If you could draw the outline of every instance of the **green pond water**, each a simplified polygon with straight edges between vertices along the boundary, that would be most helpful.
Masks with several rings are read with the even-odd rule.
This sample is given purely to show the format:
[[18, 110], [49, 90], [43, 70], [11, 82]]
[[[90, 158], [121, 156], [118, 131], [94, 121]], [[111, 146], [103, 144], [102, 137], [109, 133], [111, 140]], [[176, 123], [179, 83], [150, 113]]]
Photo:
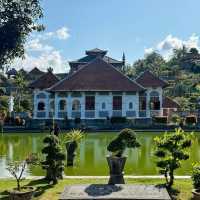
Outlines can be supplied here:
[[[73, 168], [69, 168], [65, 167], [65, 175], [85, 175], [89, 176], [96, 175], [108, 175], [108, 168], [106, 158], [107, 152], [106, 148], [108, 144], [116, 135], [116, 133], [112, 133], [88, 133], [85, 138], [81, 141], [75, 161], [75, 165]], [[42, 142], [44, 137], [45, 137], [45, 133], [37, 134], [38, 133], [31, 134], [29, 133], [25, 134], [16, 134], [5, 134], [2, 136], [0, 136], [0, 177], [8, 177], [10, 176], [6, 169], [8, 161], [16, 161], [23, 160], [27, 154], [32, 153], [40, 153], [43, 146]], [[154, 148], [154, 144], [153, 140], [155, 136], [162, 134], [157, 133], [153, 133], [148, 132], [144, 133], [138, 133], [137, 136], [142, 146], [138, 149], [130, 150], [129, 148], [126, 153], [128, 159], [125, 168], [125, 175], [154, 175], [158, 174], [155, 163], [155, 157], [153, 156]], [[195, 162], [200, 161], [200, 133], [195, 133], [192, 147], [190, 151], [190, 159], [182, 163], [182, 168], [176, 171], [176, 175], [189, 175], [191, 172], [191, 165]], [[37, 176], [44, 175], [44, 171], [42, 170], [40, 166], [33, 166], [26, 170], [26, 175], [30, 175]]]

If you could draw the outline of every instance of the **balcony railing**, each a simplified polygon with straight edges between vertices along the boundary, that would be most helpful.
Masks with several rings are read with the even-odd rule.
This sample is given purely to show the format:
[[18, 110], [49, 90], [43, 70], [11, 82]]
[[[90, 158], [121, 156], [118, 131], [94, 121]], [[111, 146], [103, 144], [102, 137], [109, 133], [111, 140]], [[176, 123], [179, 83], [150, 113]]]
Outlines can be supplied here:
[[59, 111], [58, 114], [58, 118], [66, 118], [67, 116], [67, 112], [65, 112]]
[[126, 113], [126, 117], [136, 117], [136, 111], [127, 111]]
[[81, 112], [79, 111], [72, 111], [72, 118], [81, 118]]
[[46, 118], [46, 112], [44, 111], [37, 111], [36, 117], [39, 118]]
[[146, 110], [140, 110], [139, 113], [139, 117], [144, 118], [148, 117], [147, 116], [147, 114]]

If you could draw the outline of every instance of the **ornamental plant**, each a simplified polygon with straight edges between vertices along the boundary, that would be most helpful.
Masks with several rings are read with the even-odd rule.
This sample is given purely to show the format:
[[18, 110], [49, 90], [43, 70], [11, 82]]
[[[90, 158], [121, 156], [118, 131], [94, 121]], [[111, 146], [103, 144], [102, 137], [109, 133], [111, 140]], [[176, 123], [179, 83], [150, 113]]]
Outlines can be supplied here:
[[65, 134], [64, 138], [65, 144], [67, 151], [67, 166], [73, 166], [74, 163], [74, 159], [76, 155], [76, 151], [78, 147], [78, 143], [80, 142], [84, 135], [84, 133], [80, 130], [73, 130], [69, 132], [70, 133]]
[[192, 174], [191, 179], [192, 177], [193, 187], [196, 189], [200, 189], [200, 164], [198, 163], [193, 166]]
[[20, 183], [21, 183], [23, 176], [24, 173], [26, 169], [27, 165], [33, 164], [37, 164], [37, 162], [38, 160], [36, 155], [34, 154], [32, 154], [28, 156], [25, 160], [21, 161], [17, 161], [8, 163], [8, 167], [6, 168], [15, 179], [17, 184], [16, 183], [17, 187], [17, 191], [21, 191], [21, 187], [22, 188]]
[[175, 128], [175, 132], [171, 133], [166, 132], [163, 136], [154, 138], [156, 148], [155, 151], [155, 155], [158, 159], [156, 163], [159, 170], [160, 168], [159, 173], [165, 176], [167, 188], [168, 186], [170, 189], [174, 182], [174, 171], [181, 167], [181, 161], [189, 159], [189, 155], [187, 151], [189, 147], [191, 147], [192, 143], [191, 138], [192, 132], [191, 134], [187, 134], [180, 128], [176, 129]]
[[111, 141], [109, 145], [107, 146], [107, 150], [112, 153], [112, 156], [121, 157], [126, 149], [127, 148], [136, 148], [140, 147], [140, 143], [137, 140], [136, 133], [131, 129], [125, 128], [127, 129], [123, 129], [115, 139]]
[[57, 184], [58, 180], [58, 179], [62, 179], [62, 175], [64, 170], [64, 165], [65, 155], [62, 151], [61, 145], [60, 145], [58, 136], [53, 135], [49, 135], [44, 138], [43, 142], [45, 145], [43, 149], [42, 148], [42, 152], [46, 157], [45, 161], [42, 162], [42, 168], [46, 170], [46, 178], [50, 183], [52, 180], [53, 184]]

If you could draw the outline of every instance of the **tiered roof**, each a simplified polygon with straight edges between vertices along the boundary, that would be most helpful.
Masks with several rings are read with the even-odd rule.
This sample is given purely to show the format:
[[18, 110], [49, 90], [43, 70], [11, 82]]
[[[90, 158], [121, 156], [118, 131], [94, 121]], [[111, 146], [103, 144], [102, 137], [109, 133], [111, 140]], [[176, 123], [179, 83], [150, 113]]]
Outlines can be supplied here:
[[109, 63], [105, 62], [102, 58], [99, 57], [97, 58], [91, 62], [83, 66], [76, 72], [52, 86], [49, 90], [54, 92], [59, 91], [114, 91], [135, 92], [144, 91], [145, 89], [137, 83], [135, 81], [131, 80], [120, 72], [114, 66]]
[[175, 101], [168, 97], [163, 97], [163, 106], [162, 104], [163, 108], [178, 108], [176, 109], [180, 108], [180, 105]]

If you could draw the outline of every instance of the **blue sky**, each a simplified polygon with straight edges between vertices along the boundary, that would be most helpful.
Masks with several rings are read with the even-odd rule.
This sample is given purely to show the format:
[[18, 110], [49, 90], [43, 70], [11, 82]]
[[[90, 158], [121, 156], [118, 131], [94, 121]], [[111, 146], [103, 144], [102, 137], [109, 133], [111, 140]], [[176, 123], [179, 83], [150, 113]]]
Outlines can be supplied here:
[[[40, 65], [43, 70], [48, 64], [53, 66], [54, 70], [59, 72], [67, 70], [67, 60], [73, 60], [83, 56], [86, 49], [91, 49], [96, 47], [109, 50], [109, 55], [120, 60], [124, 51], [128, 62], [132, 64], [136, 60], [143, 57], [145, 53], [155, 50], [167, 57], [174, 47], [180, 48], [183, 44], [190, 46], [198, 47], [199, 43], [200, 25], [200, 11], [199, 13], [200, 4], [200, 0], [109, 0], [43, 0], [42, 4], [44, 11], [44, 17], [42, 22], [46, 27], [45, 33], [35, 34], [29, 38], [29, 43], [37, 39], [37, 43], [47, 48], [38, 50], [33, 48], [30, 51], [30, 45], [27, 45], [27, 54], [28, 58], [26, 62], [20, 65], [28, 69], [36, 65]], [[57, 62], [51, 61], [55, 55]], [[47, 50], [46, 54], [43, 52]], [[46, 64], [44, 60], [48, 61]], [[50, 60], [48, 56], [51, 56]]]

